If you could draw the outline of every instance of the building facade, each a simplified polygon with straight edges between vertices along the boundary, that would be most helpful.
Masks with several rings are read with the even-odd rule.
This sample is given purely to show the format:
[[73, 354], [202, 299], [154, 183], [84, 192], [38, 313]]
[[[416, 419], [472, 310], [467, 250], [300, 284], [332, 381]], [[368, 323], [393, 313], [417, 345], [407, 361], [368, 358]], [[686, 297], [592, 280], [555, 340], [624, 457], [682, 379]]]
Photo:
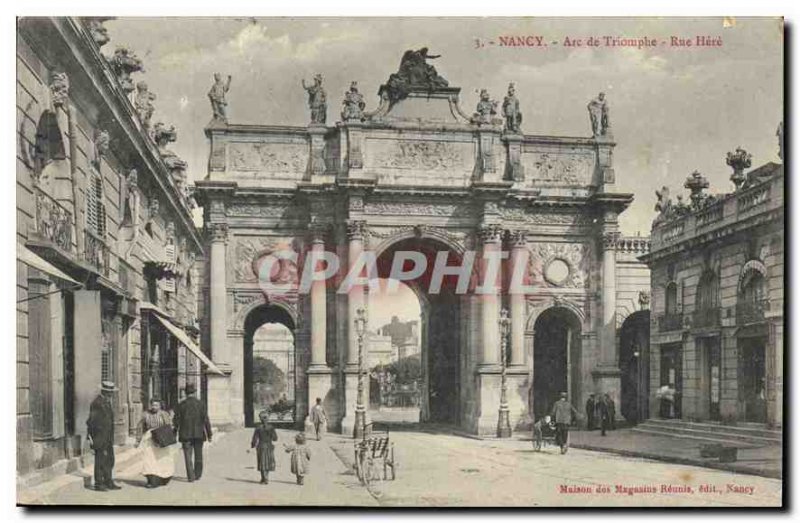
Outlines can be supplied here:
[[134, 85], [131, 76], [143, 66], [132, 51], [120, 47], [111, 55], [100, 50], [110, 40], [102, 19], [50, 18], [25, 18], [18, 20], [17, 41], [17, 467], [20, 477], [33, 477], [66, 462], [74, 466], [80, 457], [90, 458], [85, 439], [89, 404], [99, 392], [101, 380], [112, 380], [119, 389], [114, 398], [116, 443], [123, 445], [132, 441], [143, 407], [156, 396], [173, 408], [187, 382], [201, 383], [202, 369], [198, 354], [198, 294], [203, 248], [191, 216], [192, 203], [184, 182], [186, 165], [164, 146], [174, 138], [174, 129], [151, 123], [153, 98], [142, 81]]
[[[633, 195], [615, 192], [614, 143], [608, 123], [607, 101], [599, 98], [591, 137], [524, 135], [520, 129], [513, 85], [504, 103], [505, 119], [495, 116], [495, 103], [483, 96], [472, 116], [460, 109], [459, 88], [449, 86], [426, 61], [423, 51], [408, 51], [399, 70], [381, 87], [379, 108], [369, 113], [355, 83], [345, 98], [341, 121], [326, 125], [327, 109], [321, 75], [308, 87], [311, 121], [308, 126], [242, 125], [228, 122], [224, 112], [225, 83], [218, 77], [211, 91], [214, 117], [205, 130], [210, 142], [209, 174], [196, 184], [208, 236], [207, 315], [204, 330], [214, 361], [227, 375], [209, 377], [209, 407], [213, 423], [238, 426], [247, 421], [243, 390], [249, 374], [247, 348], [257, 327], [266, 322], [281, 322], [295, 332], [298, 419], [303, 419], [313, 398], [323, 398], [332, 428], [353, 431], [361, 346], [355, 324], [359, 309], [371, 307], [366, 286], [356, 286], [346, 293], [336, 292], [343, 274], [299, 291], [303, 258], [334, 252], [346, 267], [366, 252], [376, 256], [379, 278], [387, 278], [394, 252], [414, 250], [432, 262], [442, 252], [455, 264], [476, 253], [506, 252], [500, 278], [504, 283], [517, 266], [530, 286], [525, 294], [505, 292], [505, 283], [483, 295], [445, 285], [440, 293], [428, 293], [429, 272], [409, 284], [420, 299], [423, 379], [419, 420], [453, 424], [473, 433], [490, 434], [497, 430], [503, 363], [507, 364], [508, 400], [512, 426], [521, 428], [548, 409], [560, 391], [568, 391], [574, 403], [584, 402], [591, 392], [608, 392], [619, 402], [621, 383], [618, 343], [619, 331], [626, 315], [639, 310], [639, 293], [648, 289], [647, 268], [635, 258], [650, 247], [647, 238], [622, 238], [617, 218], [631, 202]], [[499, 321], [501, 308], [510, 310], [511, 326], [505, 358], [501, 353]], [[619, 248], [628, 249], [629, 264], [617, 264]], [[285, 292], [271, 293], [264, 284], [281, 284]], [[297, 259], [279, 257], [284, 252], [295, 252]], [[270, 272], [261, 273], [268, 260]]]
[[[653, 313], [650, 344], [650, 415], [694, 421], [710, 421], [735, 424], [751, 422], [779, 429], [783, 424], [784, 232], [784, 173], [782, 163], [769, 162], [746, 173], [753, 159], [744, 150], [739, 149], [727, 155], [727, 163], [733, 170], [734, 191], [726, 194], [706, 194], [709, 182], [697, 171], [687, 178], [684, 187], [689, 190], [689, 203], [671, 201], [667, 187], [658, 192], [657, 217], [653, 223], [651, 252], [643, 258], [651, 268]], [[665, 386], [674, 390], [674, 406], [662, 405], [658, 390]]]

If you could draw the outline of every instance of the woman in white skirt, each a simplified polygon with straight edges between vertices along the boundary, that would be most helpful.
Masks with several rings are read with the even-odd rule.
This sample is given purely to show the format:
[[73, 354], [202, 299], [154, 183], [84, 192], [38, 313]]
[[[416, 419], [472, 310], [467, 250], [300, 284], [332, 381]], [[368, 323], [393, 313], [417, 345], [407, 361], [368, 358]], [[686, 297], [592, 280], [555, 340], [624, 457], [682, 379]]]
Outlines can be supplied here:
[[147, 488], [156, 488], [167, 484], [174, 474], [175, 470], [174, 452], [172, 447], [159, 447], [151, 436], [153, 430], [166, 425], [172, 426], [172, 419], [169, 413], [161, 409], [160, 400], [154, 399], [150, 403], [149, 411], [144, 412], [139, 425], [139, 438], [138, 445], [142, 452], [142, 472], [147, 479]]

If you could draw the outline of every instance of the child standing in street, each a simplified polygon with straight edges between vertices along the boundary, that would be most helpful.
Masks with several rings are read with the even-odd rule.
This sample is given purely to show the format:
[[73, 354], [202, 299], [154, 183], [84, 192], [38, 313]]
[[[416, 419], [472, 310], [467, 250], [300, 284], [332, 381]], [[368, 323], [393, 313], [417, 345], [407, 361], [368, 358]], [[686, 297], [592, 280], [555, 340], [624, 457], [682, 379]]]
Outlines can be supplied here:
[[291, 472], [296, 475], [296, 480], [298, 485], [304, 485], [304, 477], [309, 471], [310, 452], [306, 446], [306, 442], [304, 434], [300, 433], [295, 436], [295, 445], [284, 445], [286, 452], [291, 453]]
[[268, 478], [269, 472], [276, 470], [276, 463], [274, 451], [274, 442], [278, 440], [275, 428], [269, 422], [269, 415], [266, 411], [262, 411], [259, 415], [260, 422], [256, 427], [253, 434], [251, 442], [251, 448], [257, 449], [257, 467], [261, 474], [261, 484], [268, 484]]

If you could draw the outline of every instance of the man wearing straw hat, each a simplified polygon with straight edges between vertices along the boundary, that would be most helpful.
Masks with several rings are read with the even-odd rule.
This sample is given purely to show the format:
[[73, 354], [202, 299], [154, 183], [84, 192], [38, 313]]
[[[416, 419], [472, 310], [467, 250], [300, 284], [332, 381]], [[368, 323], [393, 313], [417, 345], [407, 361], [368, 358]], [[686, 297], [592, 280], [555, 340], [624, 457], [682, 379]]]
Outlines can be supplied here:
[[114, 440], [114, 414], [111, 399], [116, 389], [114, 383], [110, 381], [102, 381], [100, 393], [90, 405], [90, 413], [87, 422], [87, 433], [90, 445], [95, 454], [94, 474], [95, 478], [95, 490], [99, 491], [116, 490], [122, 488], [113, 482], [112, 476], [115, 460], [113, 444]]

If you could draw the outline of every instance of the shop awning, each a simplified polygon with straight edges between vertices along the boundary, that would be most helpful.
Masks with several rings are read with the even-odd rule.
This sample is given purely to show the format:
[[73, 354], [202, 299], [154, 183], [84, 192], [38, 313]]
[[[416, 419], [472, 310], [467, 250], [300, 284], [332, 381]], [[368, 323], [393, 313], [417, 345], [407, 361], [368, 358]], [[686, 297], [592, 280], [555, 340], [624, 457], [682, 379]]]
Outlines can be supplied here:
[[70, 277], [47, 261], [33, 252], [22, 244], [18, 242], [17, 245], [17, 259], [22, 262], [31, 267], [67, 282], [77, 285], [82, 285], [82, 284]]
[[177, 326], [168, 319], [163, 316], [163, 311], [156, 306], [146, 302], [140, 305], [141, 310], [151, 310], [155, 312], [154, 317], [158, 319], [167, 330], [174, 336], [191, 352], [201, 361], [207, 366], [210, 371], [223, 376], [224, 372], [219, 369], [201, 350], [182, 329]]

